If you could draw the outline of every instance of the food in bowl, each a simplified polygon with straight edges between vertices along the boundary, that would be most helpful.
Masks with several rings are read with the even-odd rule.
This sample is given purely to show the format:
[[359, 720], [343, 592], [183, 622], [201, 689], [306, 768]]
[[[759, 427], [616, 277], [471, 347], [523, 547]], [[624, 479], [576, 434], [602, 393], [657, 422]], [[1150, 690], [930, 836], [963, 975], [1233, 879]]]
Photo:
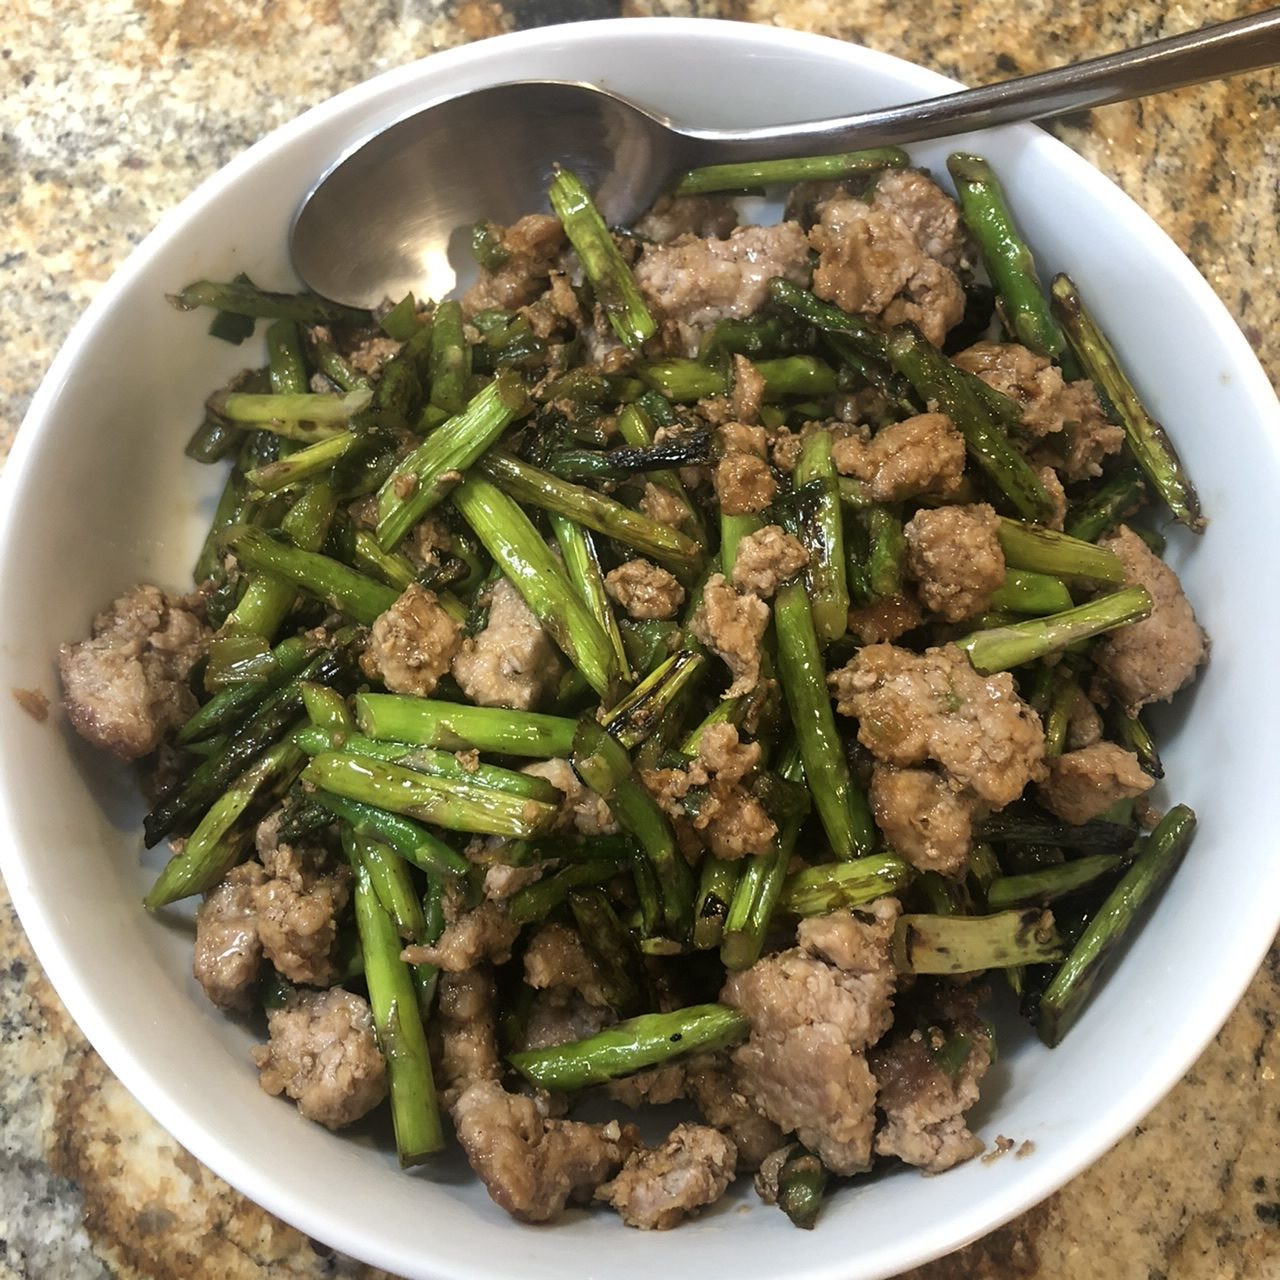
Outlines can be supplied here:
[[[705, 191], [742, 175], [699, 170], [627, 232], [609, 232], [572, 173], [552, 180], [553, 215], [475, 229], [481, 279], [460, 300], [421, 306], [410, 296], [375, 316], [237, 282], [189, 286], [176, 302], [218, 307], [217, 334], [239, 340], [265, 315], [269, 363], [214, 396], [188, 451], [205, 463], [236, 457], [187, 598], [145, 585], [119, 599], [61, 659], [67, 712], [82, 735], [125, 758], [154, 757], [157, 796], [145, 833], [176, 851], [147, 900], [154, 910], [197, 892], [196, 978], [220, 1008], [265, 1013], [269, 1039], [254, 1052], [264, 1087], [335, 1130], [359, 1120], [388, 1095], [402, 1163], [419, 1163], [444, 1143], [436, 1091], [489, 1194], [518, 1218], [545, 1222], [573, 1201], [604, 1200], [636, 1227], [668, 1228], [714, 1201], [741, 1172], [800, 1225], [813, 1226], [830, 1176], [860, 1176], [881, 1156], [940, 1173], [983, 1149], [964, 1121], [995, 1050], [979, 976], [1009, 983], [1050, 1045], [1067, 1031], [1105, 954], [1187, 847], [1195, 817], [1180, 805], [1161, 818], [1144, 801], [1161, 765], [1140, 711], [1186, 686], [1205, 657], [1204, 632], [1139, 513], [1153, 500], [1197, 525], [1196, 493], [1067, 279], [1055, 280], [1050, 310], [991, 173], [975, 156], [952, 157], [960, 206], [898, 152], [853, 156], [838, 181], [805, 182], [805, 167], [765, 166], [752, 181], [796, 180], [780, 224], [739, 226], [732, 201]], [[651, 1147], [620, 1116], [598, 1125], [563, 1118], [574, 1095], [591, 1088], [626, 1106], [688, 1097], [703, 1114]], [[976, 279], [979, 249], [996, 290]], [[998, 306], [1004, 337], [985, 337]]]

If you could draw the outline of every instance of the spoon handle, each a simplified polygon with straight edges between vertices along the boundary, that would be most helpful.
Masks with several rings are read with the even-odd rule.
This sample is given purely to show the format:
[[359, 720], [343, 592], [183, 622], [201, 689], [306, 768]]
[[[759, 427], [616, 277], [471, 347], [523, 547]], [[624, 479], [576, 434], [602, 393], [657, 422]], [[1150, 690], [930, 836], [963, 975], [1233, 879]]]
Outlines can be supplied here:
[[986, 86], [842, 118], [751, 130], [680, 130], [698, 146], [700, 164], [740, 159], [771, 159], [815, 155], [866, 147], [902, 144], [1021, 121], [1044, 119], [1269, 67], [1280, 62], [1280, 7], [1127, 50]]

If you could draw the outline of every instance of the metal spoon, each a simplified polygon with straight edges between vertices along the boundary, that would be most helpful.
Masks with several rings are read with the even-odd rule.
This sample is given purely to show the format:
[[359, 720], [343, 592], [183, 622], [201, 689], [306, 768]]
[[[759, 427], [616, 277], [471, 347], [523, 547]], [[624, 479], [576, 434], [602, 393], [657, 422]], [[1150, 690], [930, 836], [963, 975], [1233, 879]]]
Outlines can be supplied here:
[[314, 292], [343, 303], [369, 306], [412, 290], [439, 297], [455, 284], [449, 250], [461, 251], [468, 228], [480, 217], [503, 224], [546, 206], [546, 187], [556, 163], [572, 169], [588, 184], [608, 222], [622, 225], [636, 218], [682, 171], [707, 164], [807, 156], [912, 142], [1020, 121], [1038, 120], [1255, 70], [1280, 62], [1280, 7], [1272, 10], [1049, 71], [900, 106], [835, 119], [748, 130], [693, 129], [593, 85], [547, 81], [515, 82], [481, 89], [433, 104], [377, 133], [331, 168], [303, 202], [291, 231], [290, 248], [295, 271]]

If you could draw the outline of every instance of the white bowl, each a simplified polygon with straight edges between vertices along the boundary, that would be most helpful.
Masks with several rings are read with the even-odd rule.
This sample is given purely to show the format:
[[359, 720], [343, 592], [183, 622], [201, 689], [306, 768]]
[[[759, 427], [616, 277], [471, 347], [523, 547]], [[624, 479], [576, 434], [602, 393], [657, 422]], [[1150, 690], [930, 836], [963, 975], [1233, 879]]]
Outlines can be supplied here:
[[[0, 696], [0, 865], [34, 947], [67, 1007], [114, 1072], [180, 1142], [247, 1195], [312, 1236], [389, 1271], [416, 1278], [731, 1276], [872, 1280], [935, 1257], [977, 1237], [1051, 1193], [1121, 1137], [1187, 1069], [1237, 1001], [1280, 923], [1280, 862], [1270, 844], [1269, 799], [1280, 762], [1273, 725], [1280, 711], [1280, 676], [1271, 652], [1280, 611], [1258, 565], [1280, 539], [1280, 411], [1266, 378], [1220, 302], [1171, 242], [1132, 202], [1066, 147], [1029, 125], [918, 148], [915, 156], [941, 173], [946, 152], [966, 146], [992, 158], [1046, 272], [1069, 269], [1091, 300], [1154, 411], [1171, 429], [1213, 520], [1204, 538], [1173, 537], [1170, 554], [1214, 640], [1213, 662], [1166, 722], [1167, 797], [1194, 805], [1203, 824], [1187, 861], [1064, 1045], [1051, 1054], [1024, 1033], [1008, 1035], [979, 1114], [983, 1133], [1035, 1142], [1029, 1159], [974, 1162], [932, 1180], [904, 1169], [835, 1195], [815, 1232], [799, 1232], [748, 1192], [671, 1234], [628, 1232], [612, 1214], [577, 1215], [550, 1229], [515, 1224], [454, 1161], [439, 1173], [401, 1174], [387, 1146], [332, 1136], [258, 1089], [245, 1030], [208, 1006], [191, 979], [188, 933], [145, 915], [139, 902], [159, 859], [141, 852], [139, 802], [131, 775], [86, 749], [59, 722], [41, 726]], [[247, 272], [261, 282], [287, 287], [286, 231], [296, 204], [318, 173], [354, 141], [430, 100], [491, 82], [542, 77], [596, 81], [701, 125], [755, 125], [847, 112], [947, 91], [953, 82], [899, 60], [832, 40], [762, 26], [656, 19], [547, 28], [442, 53], [354, 88], [270, 136], [217, 174], [159, 225], [93, 303], [62, 350], [34, 402], [4, 474], [0, 515], [1, 687], [55, 689], [52, 658], [60, 642], [83, 634], [94, 611], [138, 579], [185, 585], [218, 478], [181, 455], [205, 393], [245, 362], [245, 354], [206, 337], [207, 317], [175, 315], [163, 295], [194, 278]]]

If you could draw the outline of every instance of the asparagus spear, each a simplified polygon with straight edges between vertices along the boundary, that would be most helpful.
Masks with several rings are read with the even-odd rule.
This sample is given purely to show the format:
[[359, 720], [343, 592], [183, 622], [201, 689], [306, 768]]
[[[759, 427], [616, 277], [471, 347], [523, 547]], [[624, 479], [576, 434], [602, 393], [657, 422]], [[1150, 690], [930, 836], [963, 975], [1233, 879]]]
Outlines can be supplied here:
[[1084, 369], [1113, 405], [1124, 428], [1129, 448], [1153, 487], [1178, 520], [1199, 533], [1205, 526], [1197, 492], [1164, 428], [1150, 415], [1123, 369], [1113, 348], [1098, 326], [1069, 277], [1058, 274], [1051, 285], [1054, 309]]
[[549, 190], [549, 199], [583, 265], [583, 269], [619, 341], [632, 350], [638, 350], [656, 331], [657, 327], [631, 272], [621, 255], [604, 221], [580, 179], [569, 170], [561, 168], [553, 176]]
[[376, 741], [352, 731], [335, 731], [333, 727], [314, 726], [302, 729], [291, 736], [295, 744], [310, 757], [337, 750], [347, 754], [387, 761], [439, 779], [499, 791], [545, 803], [558, 804], [564, 795], [546, 779], [484, 763], [470, 768], [451, 752], [396, 742]]
[[426, 440], [401, 461], [379, 490], [377, 537], [384, 551], [394, 550], [413, 526], [454, 488], [461, 476], [529, 405], [527, 388], [516, 374], [504, 370], [456, 415], [435, 429]]
[[177, 309], [187, 311], [202, 307], [210, 307], [222, 312], [258, 318], [289, 319], [306, 324], [347, 324], [356, 327], [367, 327], [373, 322], [369, 311], [340, 305], [314, 295], [273, 293], [259, 289], [246, 280], [226, 283], [201, 280], [189, 285], [168, 299]]
[[319, 371], [341, 390], [346, 391], [372, 387], [372, 383], [368, 376], [354, 368], [330, 343], [318, 338], [314, 330], [308, 334], [308, 349], [313, 363]]
[[[703, 548], [707, 543], [706, 528], [697, 507], [690, 498], [676, 472], [662, 470], [646, 473], [648, 482], [668, 491], [681, 503], [686, 513], [677, 523], [688, 531]], [[635, 448], [647, 448], [654, 444], [654, 429], [647, 411], [637, 402], [623, 407], [616, 419], [618, 433], [627, 444]]]
[[1115, 553], [1069, 535], [1038, 526], [1026, 524], [1005, 518], [1001, 520], [998, 535], [1008, 568], [1042, 573], [1065, 579], [1116, 586], [1123, 584], [1125, 577], [1124, 568]]
[[493, 451], [477, 468], [492, 482], [518, 502], [545, 509], [636, 549], [678, 573], [695, 573], [702, 562], [702, 549], [690, 537], [589, 488], [568, 482], [501, 452]]
[[324, 651], [314, 655], [294, 678], [266, 697], [255, 712], [231, 734], [223, 748], [202, 762], [174, 789], [161, 798], [144, 820], [145, 844], [149, 848], [184, 822], [197, 820], [249, 765], [284, 736], [303, 709], [300, 685], [305, 680], [329, 681], [342, 675], [346, 656], [340, 651]]
[[794, 1225], [804, 1229], [812, 1229], [822, 1206], [829, 1179], [829, 1173], [818, 1157], [797, 1145], [787, 1158], [778, 1176], [777, 1203]]
[[1008, 568], [1003, 585], [992, 595], [991, 604], [994, 609], [1012, 613], [1037, 616], [1063, 611], [1071, 608], [1073, 603], [1070, 591], [1059, 577], [1023, 569]]
[[597, 858], [572, 864], [520, 890], [509, 899], [507, 906], [508, 915], [515, 922], [523, 924], [543, 919], [564, 902], [572, 891], [582, 886], [604, 883], [624, 872], [629, 864], [626, 855]]
[[529, 837], [547, 830], [558, 815], [558, 806], [505, 792], [425, 775], [391, 762], [340, 752], [326, 752], [313, 758], [304, 770], [303, 779], [333, 794], [430, 823], [450, 830], [510, 837]]
[[902, 519], [894, 510], [879, 504], [872, 504], [858, 514], [868, 534], [868, 553], [866, 563], [866, 582], [872, 599], [890, 599], [903, 595], [907, 545]]
[[687, 171], [676, 183], [673, 193], [678, 196], [724, 191], [744, 191], [770, 185], [792, 184], [807, 181], [824, 181], [876, 173], [882, 169], [904, 167], [911, 162], [907, 153], [898, 147], [884, 147], [827, 156], [712, 165]]
[[601, 697], [609, 697], [622, 674], [608, 636], [573, 589], [560, 564], [517, 503], [488, 480], [472, 474], [453, 493], [453, 503], [565, 655]]
[[679, 851], [669, 822], [651, 795], [630, 776], [633, 768], [624, 748], [588, 715], [579, 721], [574, 737], [572, 766], [585, 783], [605, 799], [620, 827], [634, 836], [652, 867], [660, 885], [664, 917], [674, 939], [683, 942], [692, 928], [694, 888], [689, 868]]
[[1051, 1047], [1058, 1045], [1082, 1009], [1109, 954], [1131, 926], [1140, 908], [1160, 889], [1177, 868], [1194, 834], [1197, 816], [1185, 805], [1174, 806], [1141, 844], [1129, 870], [1098, 910], [1045, 992], [1039, 1004], [1038, 1031], [1042, 1040]]
[[798, 524], [799, 534], [810, 556], [805, 578], [815, 632], [820, 646], [824, 646], [847, 631], [850, 602], [846, 575], [844, 535], [837, 474], [832, 457], [832, 437], [829, 431], [815, 431], [804, 441], [794, 471], [793, 482], [797, 490], [804, 489], [814, 495], [814, 507]]
[[261, 465], [247, 472], [246, 478], [255, 489], [268, 493], [273, 493], [294, 487], [329, 471], [360, 443], [361, 438], [354, 430], [346, 430], [310, 445], [282, 459]]
[[707, 662], [704, 654], [686, 649], [673, 655], [661, 664], [603, 718], [603, 726], [628, 750], [636, 748], [654, 733], [663, 717], [673, 705], [678, 705], [704, 672]]
[[[766, 853], [745, 858], [725, 917], [720, 952], [722, 961], [729, 970], [747, 969], [759, 958], [765, 936], [779, 901], [787, 871], [804, 818], [801, 814], [794, 814], [780, 822], [771, 847]], [[784, 748], [777, 763], [778, 773], [788, 782], [802, 784], [805, 780], [798, 745], [792, 740]]]
[[1118, 707], [1114, 706], [1108, 712], [1108, 722], [1119, 744], [1136, 754], [1141, 768], [1157, 780], [1165, 775], [1156, 744], [1148, 728], [1140, 716], [1130, 716]]
[[541, 759], [568, 755], [572, 749], [576, 727], [574, 720], [537, 713], [471, 706], [400, 695], [364, 693], [355, 697], [355, 714], [360, 731], [371, 739], [439, 748], [450, 751], [470, 750]]
[[1067, 535], [1089, 542], [1114, 529], [1119, 522], [1143, 506], [1147, 495], [1146, 485], [1139, 469], [1126, 467], [1099, 486], [1085, 502], [1072, 506], [1065, 528]]
[[470, 864], [442, 841], [414, 822], [399, 815], [325, 791], [318, 791], [313, 794], [314, 801], [332, 814], [348, 823], [356, 833], [384, 843], [406, 860], [432, 876], [442, 876], [454, 881], [464, 879], [470, 871]]
[[1008, 911], [985, 916], [903, 915], [899, 918], [892, 941], [893, 961], [900, 972], [943, 974], [955, 974], [1054, 961], [1062, 957], [1061, 943], [1050, 913], [1034, 908]]
[[835, 722], [813, 619], [803, 583], [794, 582], [781, 588], [774, 599], [780, 679], [791, 715], [806, 776], [813, 793], [815, 805], [836, 857], [846, 859], [871, 852], [875, 846], [875, 831], [865, 796], [851, 776]]
[[370, 625], [396, 602], [397, 592], [329, 557], [295, 548], [276, 541], [263, 531], [248, 527], [228, 538], [228, 547], [247, 568], [265, 570], [285, 579], [363, 624]]
[[621, 1022], [596, 1035], [578, 1041], [508, 1055], [508, 1061], [533, 1084], [554, 1091], [568, 1091], [598, 1084], [691, 1054], [720, 1051], [739, 1042], [749, 1034], [750, 1022], [744, 1014], [720, 1004], [703, 1004], [667, 1013], [647, 1014]]
[[1098, 597], [1083, 605], [1055, 614], [977, 632], [956, 642], [966, 653], [975, 670], [984, 675], [1008, 669], [1061, 650], [1070, 644], [1143, 619], [1151, 613], [1152, 599], [1144, 588], [1132, 587]]
[[309, 379], [298, 324], [291, 319], [278, 319], [268, 326], [266, 337], [269, 377], [272, 392], [278, 395], [300, 394], [308, 391]]
[[606, 893], [595, 887], [583, 887], [569, 892], [568, 903], [583, 944], [595, 965], [602, 991], [610, 1007], [623, 1018], [634, 1016], [644, 1009], [647, 981], [639, 951], [630, 935], [619, 920]]
[[1019, 343], [1035, 352], [1052, 359], [1060, 355], [1066, 346], [1063, 333], [1053, 318], [1039, 280], [1031, 251], [1019, 234], [1000, 184], [986, 160], [978, 156], [958, 153], [948, 157], [948, 168], [955, 184], [962, 217], [979, 246], [990, 277], [1000, 295], [1005, 323]]
[[[687, 403], [708, 397], [725, 394], [729, 389], [729, 375], [692, 359], [672, 358], [644, 362], [637, 367], [637, 374], [646, 385], [674, 402]], [[767, 396], [772, 399], [791, 395], [815, 398], [834, 393], [839, 389], [839, 381], [832, 367], [814, 356], [796, 355], [776, 359], [755, 361], [755, 368], [764, 380]]]
[[742, 870], [741, 863], [708, 856], [703, 860], [696, 900], [692, 939], [693, 947], [698, 950], [707, 950], [718, 947], [723, 940], [725, 920]]
[[546, 469], [558, 478], [573, 482], [622, 480], [642, 473], [660, 472], [665, 468], [703, 465], [712, 459], [712, 444], [709, 431], [691, 431], [669, 437], [658, 444], [641, 447], [622, 446], [604, 450], [579, 449], [558, 451], [547, 460]]
[[289, 439], [310, 443], [340, 434], [344, 424], [372, 402], [372, 391], [363, 390], [337, 395], [326, 393], [259, 394], [223, 390], [214, 393], [207, 401], [208, 410], [228, 422], [271, 432]]
[[553, 511], [548, 518], [569, 579], [583, 602], [593, 614], [610, 641], [621, 677], [625, 680], [631, 679], [628, 658], [622, 636], [606, 590], [604, 575], [590, 530]]
[[[329, 731], [340, 740], [355, 731], [354, 718], [342, 694], [327, 686], [307, 681], [300, 686], [304, 705], [310, 725]], [[293, 735], [296, 743], [301, 730]]]
[[1068, 728], [1078, 697], [1082, 696], [1078, 684], [1070, 674], [1055, 671], [1055, 690], [1047, 713], [1044, 718], [1045, 732], [1045, 756], [1051, 759], [1061, 756], [1065, 749]]
[[1029, 816], [1011, 809], [989, 816], [977, 824], [976, 831], [982, 839], [1002, 843], [1064, 847], [1086, 853], [1119, 853], [1129, 849], [1133, 840], [1133, 829], [1124, 825], [1098, 820], [1078, 825], [1060, 823], [1043, 816]]
[[[430, 923], [412, 880], [408, 864], [387, 846], [376, 840], [356, 833], [347, 825], [342, 830], [343, 849], [352, 866], [358, 858], [368, 873], [377, 899], [394, 923], [401, 939], [423, 945], [432, 945], [443, 931], [444, 923], [442, 912]], [[434, 999], [439, 973], [438, 966], [424, 962], [409, 966], [417, 992], [420, 1012], [425, 1018]]]
[[937, 404], [951, 419], [964, 438], [968, 452], [994, 486], [1021, 516], [1033, 521], [1048, 521], [1053, 515], [1053, 502], [1033, 468], [1010, 442], [995, 416], [944, 356], [911, 324], [897, 325], [888, 336], [889, 357], [894, 369], [907, 379], [923, 402]]
[[801, 917], [820, 915], [839, 909], [858, 906], [903, 889], [916, 878], [916, 872], [910, 865], [892, 853], [881, 853], [842, 862], [808, 867], [785, 878], [778, 903], [779, 909], [790, 915]]
[[1043, 906], [1065, 895], [1094, 886], [1123, 865], [1123, 859], [1115, 855], [1101, 854], [1081, 858], [1034, 872], [997, 878], [988, 888], [987, 903], [991, 912], [1035, 905]]
[[252, 829], [238, 824], [249, 805], [264, 793], [282, 795], [297, 776], [304, 757], [290, 742], [281, 742], [270, 748], [241, 774], [209, 809], [181, 851], [170, 859], [144, 899], [147, 910], [153, 911], [186, 897], [205, 892], [217, 885], [235, 863], [252, 835]]
[[416, 1165], [444, 1146], [444, 1140], [428, 1048], [413, 982], [408, 966], [400, 959], [401, 941], [393, 921], [376, 896], [369, 871], [359, 856], [355, 863], [355, 912], [364, 963], [364, 971], [378, 1042], [386, 1061], [392, 1116], [401, 1167]]
[[429, 367], [431, 404], [449, 414], [461, 413], [466, 404], [471, 376], [471, 352], [464, 338], [462, 306], [456, 301], [446, 301], [439, 304], [434, 314], [430, 345]]
[[316, 645], [303, 636], [291, 636], [280, 642], [270, 653], [271, 665], [260, 677], [224, 688], [196, 711], [177, 733], [176, 742], [184, 746], [205, 740], [237, 723], [268, 694], [299, 673], [316, 651]]

